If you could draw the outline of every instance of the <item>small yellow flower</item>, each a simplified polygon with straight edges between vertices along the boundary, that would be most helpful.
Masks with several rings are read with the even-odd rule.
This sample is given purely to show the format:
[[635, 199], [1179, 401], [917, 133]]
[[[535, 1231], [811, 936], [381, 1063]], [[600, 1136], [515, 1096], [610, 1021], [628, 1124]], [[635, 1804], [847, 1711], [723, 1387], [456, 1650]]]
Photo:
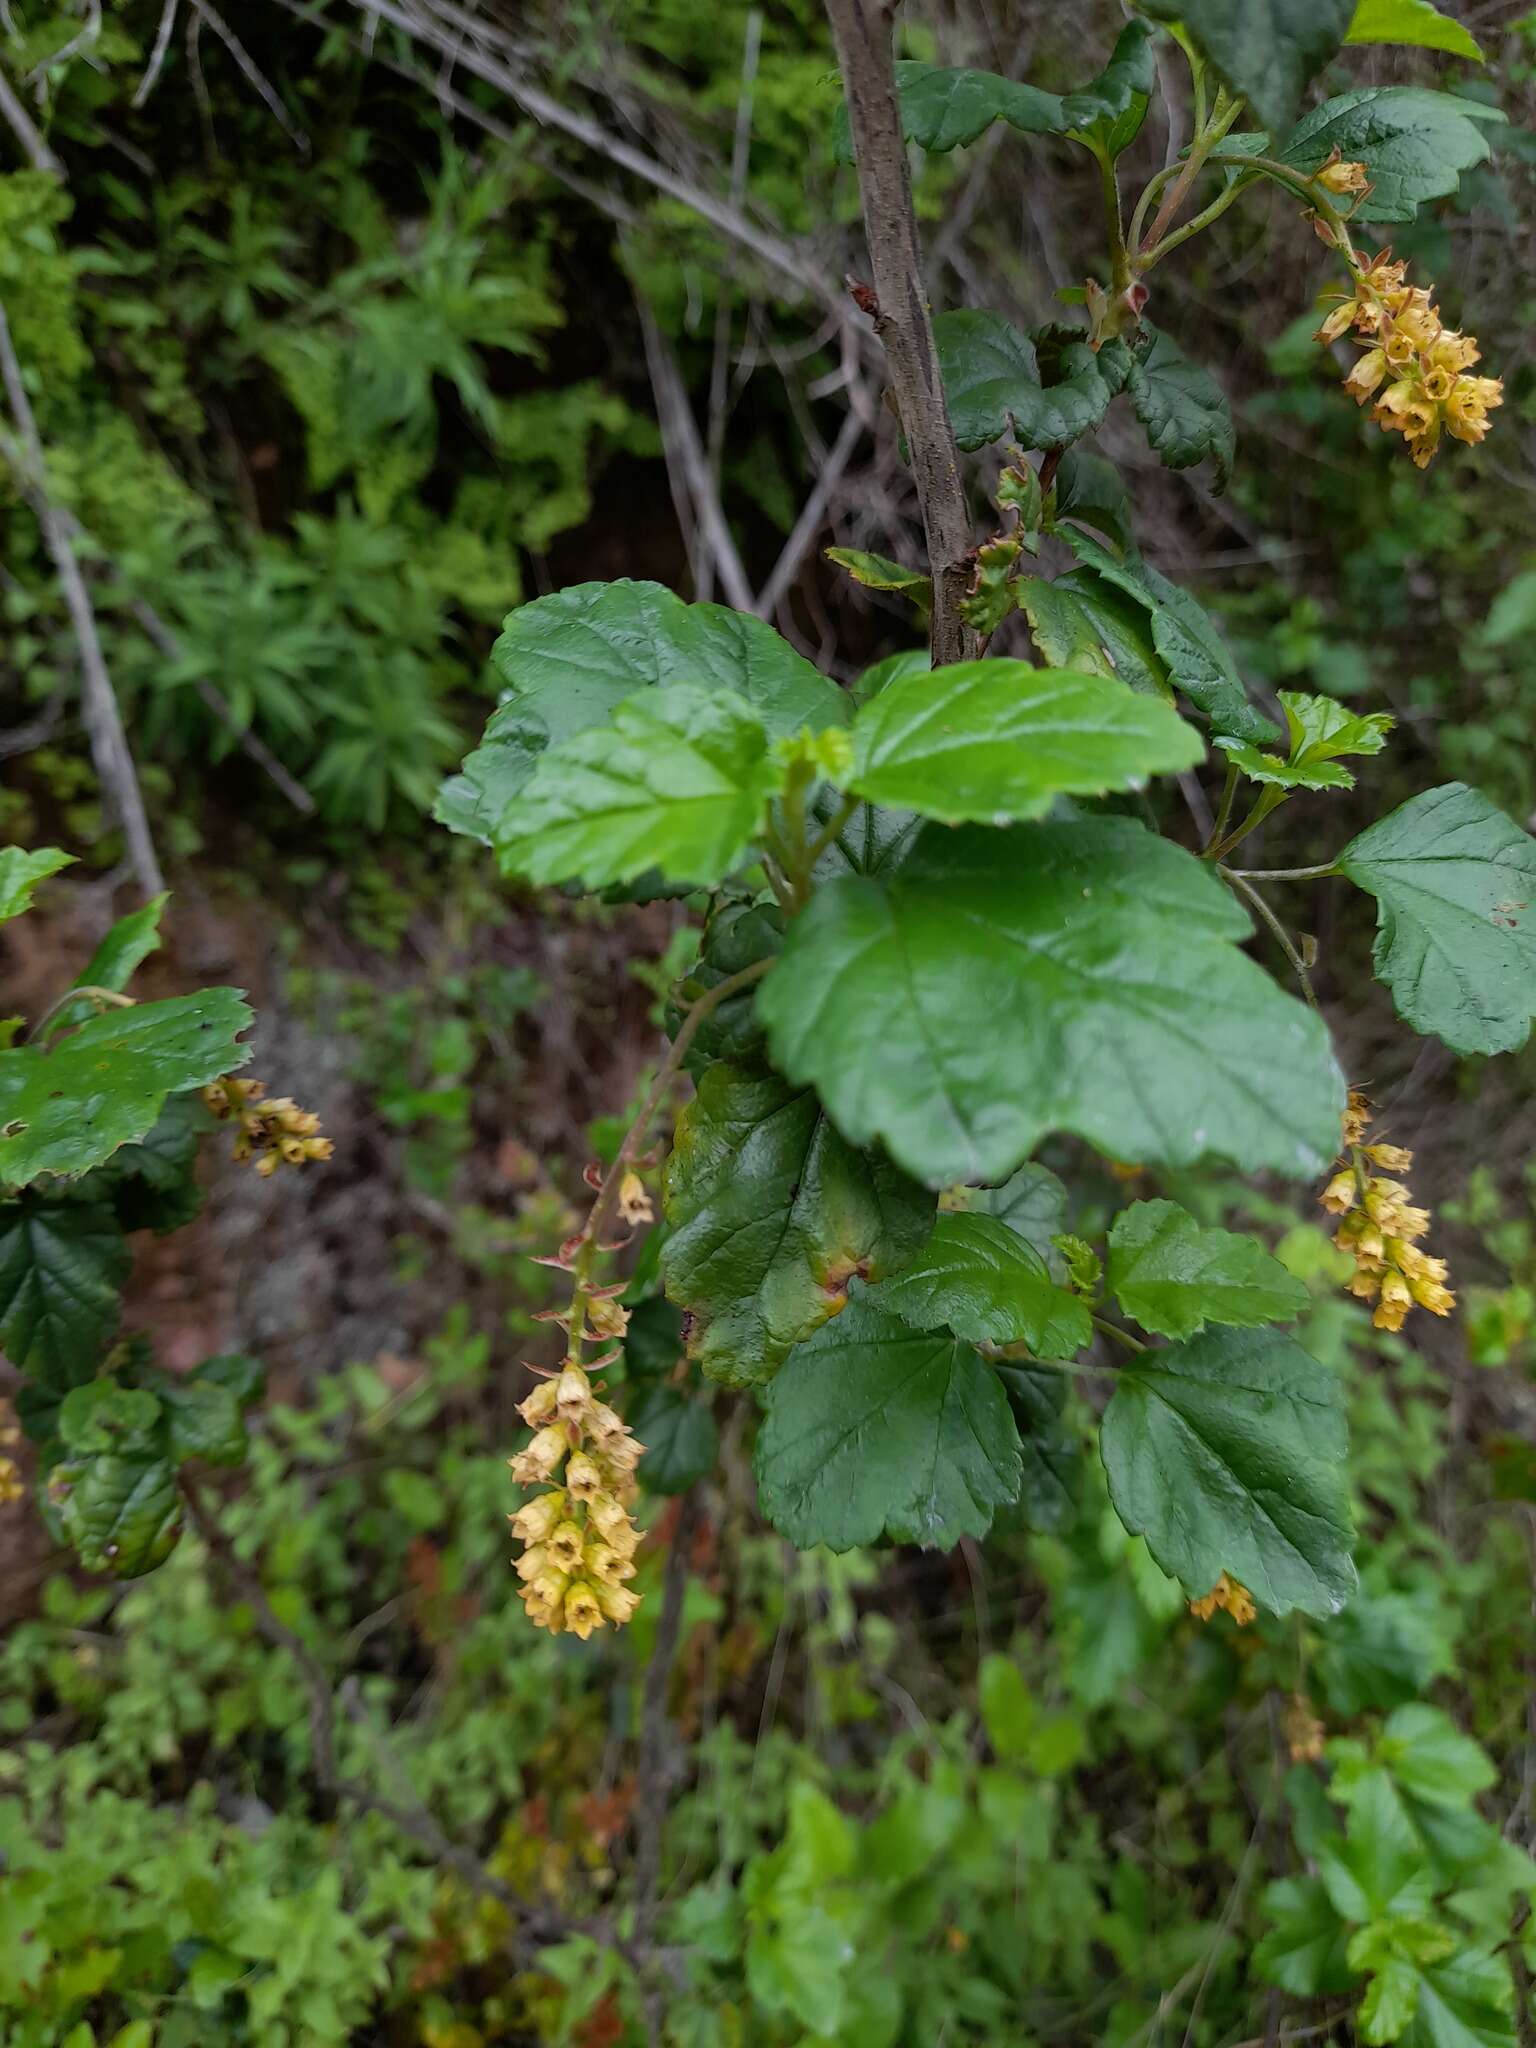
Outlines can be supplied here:
[[586, 1640], [594, 1629], [603, 1626], [603, 1613], [594, 1588], [583, 1582], [577, 1582], [570, 1587], [564, 1598], [563, 1615], [565, 1627], [582, 1640]]
[[618, 1195], [619, 1213], [624, 1223], [632, 1228], [654, 1220], [654, 1212], [650, 1196], [639, 1174], [630, 1168], [621, 1178]]
[[513, 1532], [524, 1544], [532, 1546], [542, 1544], [566, 1517], [566, 1497], [563, 1491], [555, 1491], [535, 1497], [511, 1516]]
[[15, 1461], [8, 1457], [0, 1456], [0, 1506], [10, 1505], [24, 1497], [26, 1489], [20, 1470]]
[[1190, 1613], [1202, 1621], [1209, 1621], [1218, 1610], [1227, 1612], [1238, 1626], [1246, 1626], [1256, 1618], [1257, 1610], [1251, 1595], [1246, 1588], [1223, 1571], [1209, 1593], [1188, 1603]]
[[[1352, 1090], [1344, 1121], [1345, 1163], [1324, 1188], [1319, 1202], [1328, 1212], [1341, 1216], [1334, 1243], [1352, 1255], [1356, 1269], [1348, 1284], [1350, 1294], [1374, 1305], [1373, 1325], [1381, 1330], [1399, 1331], [1415, 1305], [1444, 1317], [1455, 1304], [1445, 1260], [1425, 1253], [1416, 1242], [1430, 1230], [1431, 1212], [1411, 1202], [1408, 1184], [1391, 1176], [1412, 1170], [1413, 1152], [1400, 1146], [1366, 1142], [1371, 1110], [1365, 1098]], [[1388, 1174], [1368, 1174], [1367, 1165], [1388, 1168]]]
[[1334, 194], [1363, 194], [1370, 186], [1365, 163], [1339, 160], [1337, 150], [1333, 158], [1314, 174], [1314, 182]]
[[603, 1615], [617, 1626], [622, 1626], [632, 1617], [638, 1606], [640, 1597], [620, 1586], [599, 1582], [593, 1587], [594, 1595]]
[[1289, 1701], [1285, 1710], [1282, 1724], [1290, 1759], [1297, 1763], [1318, 1761], [1325, 1751], [1325, 1728], [1304, 1695], [1296, 1694]]
[[538, 1485], [550, 1478], [569, 1448], [569, 1434], [562, 1425], [552, 1424], [538, 1431], [529, 1444], [509, 1462], [514, 1480], [521, 1485]]

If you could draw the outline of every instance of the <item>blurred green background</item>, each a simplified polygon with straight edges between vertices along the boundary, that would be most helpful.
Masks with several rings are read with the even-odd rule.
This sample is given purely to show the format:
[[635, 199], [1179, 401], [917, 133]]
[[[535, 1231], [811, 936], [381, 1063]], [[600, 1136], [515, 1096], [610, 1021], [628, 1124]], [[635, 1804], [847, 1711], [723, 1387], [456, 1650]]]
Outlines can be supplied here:
[[[653, 576], [689, 596], [756, 600], [803, 650], [840, 677], [916, 641], [896, 602], [846, 583], [820, 551], [849, 545], [918, 560], [917, 508], [841, 282], [860, 262], [852, 174], [833, 165], [831, 44], [814, 0], [0, 5], [0, 77], [24, 122], [0, 128], [0, 295], [81, 551], [152, 824], [175, 893], [155, 990], [238, 980], [261, 1011], [257, 1069], [322, 1113], [336, 1156], [278, 1186], [225, 1168], [200, 1219], [144, 1243], [128, 1325], [186, 1367], [211, 1352], [255, 1353], [270, 1396], [224, 1511], [231, 1559], [192, 1536], [140, 1583], [91, 1582], [54, 1551], [27, 1503], [0, 1508], [0, 2040], [18, 2048], [1116, 2048], [1355, 2041], [1348, 1991], [1286, 1990], [1267, 1887], [1305, 1869], [1321, 1791], [1308, 1757], [1314, 1714], [1328, 1735], [1371, 1744], [1386, 1717], [1430, 1701], [1479, 1745], [1448, 1750], [1449, 1724], [1387, 1725], [1404, 1771], [1422, 1762], [1468, 1843], [1469, 1888], [1536, 1832], [1536, 1064], [1414, 1044], [1362, 964], [1370, 910], [1325, 889], [1300, 913], [1349, 1073], [1433, 1200], [1463, 1312], [1448, 1326], [1387, 1337], [1342, 1290], [1307, 1192], [1069, 1165], [1090, 1235], [1127, 1191], [1172, 1194], [1266, 1232], [1315, 1297], [1302, 1341], [1348, 1377], [1362, 1592], [1335, 1620], [1203, 1624], [1110, 1513], [1074, 1392], [1022, 1511], [955, 1554], [795, 1554], [757, 1520], [738, 1399], [666, 1403], [634, 1624], [581, 1645], [527, 1625], [509, 1568], [505, 1457], [517, 1439], [518, 1360], [549, 1355], [532, 1256], [570, 1230], [587, 1160], [610, 1154], [661, 1041], [664, 995], [697, 940], [685, 905], [607, 909], [508, 891], [430, 818], [494, 699], [487, 654], [516, 602], [593, 576]], [[1461, 778], [1522, 821], [1536, 810], [1536, 15], [1499, 3], [1453, 9], [1488, 54], [1487, 65], [1348, 52], [1329, 88], [1430, 79], [1496, 102], [1510, 122], [1457, 198], [1425, 209], [1394, 250], [1476, 334], [1505, 408], [1479, 448], [1416, 472], [1340, 390], [1340, 367], [1312, 339], [1327, 254], [1282, 201], [1253, 200], [1156, 274], [1158, 321], [1227, 388], [1240, 426], [1230, 492], [1169, 473], [1112, 416], [1098, 444], [1129, 476], [1149, 558], [1200, 591], [1259, 691], [1317, 689], [1401, 721], [1326, 828], [1339, 839], [1431, 780]], [[13, 477], [0, 468], [0, 844], [59, 844], [82, 856], [42, 914], [7, 929], [5, 1011], [46, 1001], [109, 922], [124, 852], [92, 770], [76, 702], [74, 643], [50, 561]], [[934, 300], [1045, 320], [1096, 254], [1094, 167], [997, 129], [977, 149], [919, 167], [918, 194]], [[1098, 1], [944, 0], [911, 11], [908, 53], [974, 63], [1063, 90], [1096, 66], [1120, 20]], [[1530, 2021], [1467, 2002], [1432, 2048], [1527, 2048]], [[1265, 830], [1270, 865], [1318, 859], [1303, 802]], [[678, 1358], [672, 1313], [642, 1311], [656, 1373]], [[1176, 120], [1152, 119], [1136, 147], [1147, 169], [1179, 146]], [[336, 1796], [315, 1743], [372, 1802]], [[458, 1848], [393, 1820], [403, 1798]]]

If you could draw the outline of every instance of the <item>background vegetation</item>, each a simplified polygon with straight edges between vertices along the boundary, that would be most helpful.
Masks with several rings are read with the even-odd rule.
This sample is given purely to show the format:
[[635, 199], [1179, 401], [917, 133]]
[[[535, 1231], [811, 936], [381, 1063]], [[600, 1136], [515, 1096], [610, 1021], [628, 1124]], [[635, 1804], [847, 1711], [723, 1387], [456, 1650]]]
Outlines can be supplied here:
[[[592, 575], [636, 575], [761, 611], [839, 677], [912, 643], [904, 607], [848, 585], [819, 552], [836, 544], [917, 560], [915, 506], [843, 275], [859, 269], [852, 178], [831, 160], [831, 46], [813, 1], [489, 7], [12, 3], [0, 9], [0, 76], [23, 118], [0, 132], [0, 298], [82, 560], [173, 903], [151, 990], [238, 981], [259, 1005], [258, 1069], [322, 1113], [334, 1160], [269, 1182], [205, 1158], [206, 1205], [168, 1237], [139, 1232], [123, 1327], [174, 1373], [237, 1352], [265, 1370], [243, 1477], [199, 1482], [206, 1512], [157, 1572], [122, 1585], [74, 1569], [28, 1501], [5, 1507], [0, 1709], [0, 2038], [20, 2048], [342, 2043], [776, 2044], [1248, 2044], [1359, 2039], [1354, 1971], [1308, 1953], [1318, 1845], [1340, 1829], [1365, 1924], [1405, 1893], [1424, 1922], [1506, 1950], [1520, 1990], [1536, 1806], [1536, 1642], [1531, 1615], [1536, 1239], [1532, 1054], [1474, 1063], [1402, 1038], [1379, 991], [1333, 977], [1330, 919], [1368, 915], [1318, 893], [1319, 995], [1391, 1138], [1417, 1150], [1466, 1312], [1410, 1341], [1373, 1331], [1304, 1198], [1071, 1162], [1089, 1235], [1131, 1189], [1258, 1224], [1314, 1298], [1300, 1340], [1348, 1380], [1363, 1593], [1332, 1622], [1202, 1623], [1110, 1513], [1074, 1393], [1018, 1516], [979, 1550], [795, 1555], [754, 1517], [743, 1405], [676, 1384], [671, 1312], [647, 1306], [628, 1413], [655, 1452], [634, 1624], [581, 1646], [526, 1625], [503, 1537], [521, 1358], [548, 1356], [539, 1254], [571, 1228], [585, 1163], [612, 1154], [695, 938], [682, 905], [577, 910], [556, 895], [506, 894], [429, 808], [494, 698], [488, 646], [511, 605]], [[1157, 316], [1228, 388], [1243, 444], [1232, 492], [1163, 471], [1110, 419], [1099, 443], [1137, 476], [1143, 546], [1217, 609], [1248, 677], [1397, 711], [1404, 737], [1372, 782], [1373, 811], [1437, 775], [1469, 780], [1523, 821], [1536, 809], [1533, 278], [1536, 16], [1488, 3], [1458, 9], [1492, 59], [1449, 75], [1509, 113], [1492, 161], [1397, 239], [1507, 382], [1497, 432], [1419, 476], [1363, 422], [1311, 337], [1324, 254], [1302, 231], [1234, 211], [1159, 290]], [[0, 844], [68, 846], [82, 862], [3, 936], [4, 1008], [34, 1014], [72, 980], [130, 877], [81, 718], [74, 637], [32, 507], [0, 466]], [[920, 172], [934, 298], [1042, 321], [1078, 274], [1073, 224], [1094, 201], [1088, 159], [982, 147]], [[1068, 88], [1118, 16], [1021, 3], [913, 9], [908, 49]], [[1403, 2038], [1444, 2048], [1528, 2043], [1531, 2023], [1469, 1977]], [[1350, 78], [1421, 76], [1411, 53], [1351, 55]], [[1265, 832], [1274, 866], [1312, 857], [1286, 816]], [[1410, 1837], [1373, 1806], [1376, 1763], [1402, 1793]], [[1148, 165], [1179, 140], [1148, 123]]]

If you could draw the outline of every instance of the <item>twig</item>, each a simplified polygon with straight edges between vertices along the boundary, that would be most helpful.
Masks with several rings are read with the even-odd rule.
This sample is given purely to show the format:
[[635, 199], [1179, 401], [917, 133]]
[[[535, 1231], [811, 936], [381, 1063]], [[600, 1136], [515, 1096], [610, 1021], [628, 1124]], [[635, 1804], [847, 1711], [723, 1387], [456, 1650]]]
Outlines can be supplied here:
[[236, 34], [209, 0], [189, 0], [193, 12], [215, 32], [228, 48], [238, 67], [299, 151], [307, 156], [312, 146], [308, 135], [293, 119], [280, 97], [250, 56]]
[[101, 0], [86, 0], [85, 19], [80, 29], [60, 47], [42, 59], [27, 76], [25, 82], [30, 85], [38, 84], [52, 68], [64, 64], [98, 40], [101, 28]]
[[179, 6], [179, 0], [165, 0], [149, 60], [131, 101], [132, 108], [139, 109], [145, 104], [157, 83], [164, 65]]
[[0, 67], [0, 116], [12, 130], [33, 169], [63, 178], [63, 165], [45, 140], [3, 71]]
[[351, 5], [369, 16], [382, 19], [447, 56], [515, 102], [528, 117], [602, 155], [686, 207], [837, 314], [841, 322], [852, 319], [839, 294], [829, 289], [819, 271], [786, 241], [758, 225], [741, 210], [723, 202], [632, 145], [607, 133], [598, 123], [535, 86], [506, 59], [492, 55], [401, 0], [350, 0]]
[[[761, 48], [762, 12], [756, 6], [749, 11], [744, 32], [743, 51], [731, 161], [729, 193], [731, 204], [740, 210], [745, 197], [749, 165], [755, 86]], [[717, 496], [720, 490], [727, 410], [727, 393], [732, 294], [722, 290], [717, 301], [707, 412], [706, 453], [710, 478]], [[712, 594], [707, 587], [699, 587], [698, 594], [704, 598]], [[733, 263], [729, 281], [735, 283]]]
[[98, 778], [120, 821], [136, 877], [145, 895], [161, 894], [164, 884], [90, 599], [65, 519], [48, 492], [43, 448], [4, 309], [0, 303], [0, 372], [20, 437], [19, 445], [8, 435], [0, 435], [0, 451], [11, 466], [38, 522], [61, 584], [80, 655], [82, 712]]
[[816, 481], [754, 606], [762, 617], [771, 620], [790, 588], [821, 527], [830, 501], [866, 428], [857, 410], [850, 409], [818, 474]]
[[659, 328], [642, 290], [635, 294], [660, 427], [670, 467], [674, 462], [692, 503], [695, 531], [700, 550], [707, 550], [728, 601], [738, 610], [752, 612], [759, 608], [725, 517], [674, 352]]
[[1284, 951], [1297, 977], [1307, 1002], [1314, 1011], [1319, 1010], [1318, 1002], [1304, 958], [1280, 920], [1262, 896], [1242, 874], [1217, 863], [1217, 872], [1230, 883], [1258, 913]]
[[939, 373], [930, 312], [923, 281], [907, 157], [896, 100], [889, 15], [878, 0], [825, 0], [851, 115], [863, 214], [878, 306], [873, 318], [888, 360], [898, 412], [908, 443], [934, 581], [931, 634], [934, 663], [939, 666], [974, 656], [979, 644], [958, 609], [970, 578], [970, 523], [953, 434]]

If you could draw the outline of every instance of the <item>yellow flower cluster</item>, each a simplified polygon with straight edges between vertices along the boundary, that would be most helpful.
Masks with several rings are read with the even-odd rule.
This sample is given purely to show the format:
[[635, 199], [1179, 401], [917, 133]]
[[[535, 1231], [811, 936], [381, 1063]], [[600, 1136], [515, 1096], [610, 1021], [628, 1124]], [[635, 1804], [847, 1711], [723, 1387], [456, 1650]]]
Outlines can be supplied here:
[[1247, 1588], [1223, 1571], [1209, 1593], [1189, 1603], [1189, 1612], [1201, 1621], [1209, 1621], [1218, 1610], [1227, 1612], [1238, 1626], [1246, 1626], [1256, 1618], [1257, 1608]]
[[1486, 435], [1490, 410], [1502, 403], [1502, 380], [1466, 374], [1481, 357], [1475, 338], [1445, 327], [1427, 289], [1406, 284], [1406, 265], [1383, 251], [1365, 264], [1352, 264], [1353, 290], [1340, 296], [1318, 331], [1317, 339], [1331, 342], [1349, 331], [1365, 350], [1345, 379], [1345, 387], [1361, 406], [1379, 392], [1371, 417], [1385, 430], [1402, 433], [1417, 467], [1427, 467], [1444, 432], [1473, 445]]
[[[1389, 1331], [1398, 1331], [1415, 1304], [1444, 1317], [1455, 1304], [1445, 1261], [1421, 1251], [1418, 1242], [1429, 1231], [1430, 1212], [1412, 1204], [1406, 1182], [1388, 1176], [1408, 1173], [1413, 1165], [1413, 1153], [1399, 1146], [1366, 1143], [1371, 1116], [1369, 1102], [1357, 1091], [1351, 1091], [1344, 1120], [1342, 1164], [1320, 1196], [1322, 1207], [1341, 1218], [1334, 1241], [1353, 1256], [1356, 1268], [1349, 1290], [1363, 1300], [1376, 1302], [1373, 1325]], [[1386, 1169], [1385, 1174], [1371, 1173], [1373, 1167]]]
[[[20, 1470], [15, 1460], [7, 1455], [0, 1455], [0, 1506], [9, 1505], [22, 1498], [26, 1489]], [[20, 1440], [21, 1431], [9, 1402], [0, 1398], [0, 1444], [8, 1449]]]
[[1299, 1693], [1291, 1696], [1284, 1711], [1282, 1727], [1289, 1756], [1293, 1763], [1316, 1762], [1323, 1757], [1326, 1741], [1326, 1730], [1305, 1696]]
[[300, 1166], [311, 1160], [328, 1160], [334, 1151], [330, 1140], [320, 1135], [320, 1119], [314, 1112], [301, 1109], [290, 1097], [267, 1098], [263, 1081], [226, 1076], [206, 1086], [201, 1093], [206, 1107], [222, 1121], [234, 1120], [238, 1128], [232, 1154], [237, 1163], [254, 1159], [257, 1173], [268, 1177], [285, 1164]]
[[596, 1397], [586, 1368], [568, 1358], [556, 1376], [542, 1380], [518, 1411], [535, 1433], [527, 1447], [508, 1462], [519, 1485], [545, 1485], [565, 1466], [560, 1486], [537, 1496], [510, 1517], [514, 1533], [527, 1547], [516, 1566], [529, 1619], [554, 1633], [569, 1631], [584, 1640], [607, 1620], [619, 1626], [630, 1619], [639, 1601], [623, 1584], [632, 1577], [639, 1534], [627, 1507], [635, 1492], [633, 1474], [644, 1448], [613, 1409]]

